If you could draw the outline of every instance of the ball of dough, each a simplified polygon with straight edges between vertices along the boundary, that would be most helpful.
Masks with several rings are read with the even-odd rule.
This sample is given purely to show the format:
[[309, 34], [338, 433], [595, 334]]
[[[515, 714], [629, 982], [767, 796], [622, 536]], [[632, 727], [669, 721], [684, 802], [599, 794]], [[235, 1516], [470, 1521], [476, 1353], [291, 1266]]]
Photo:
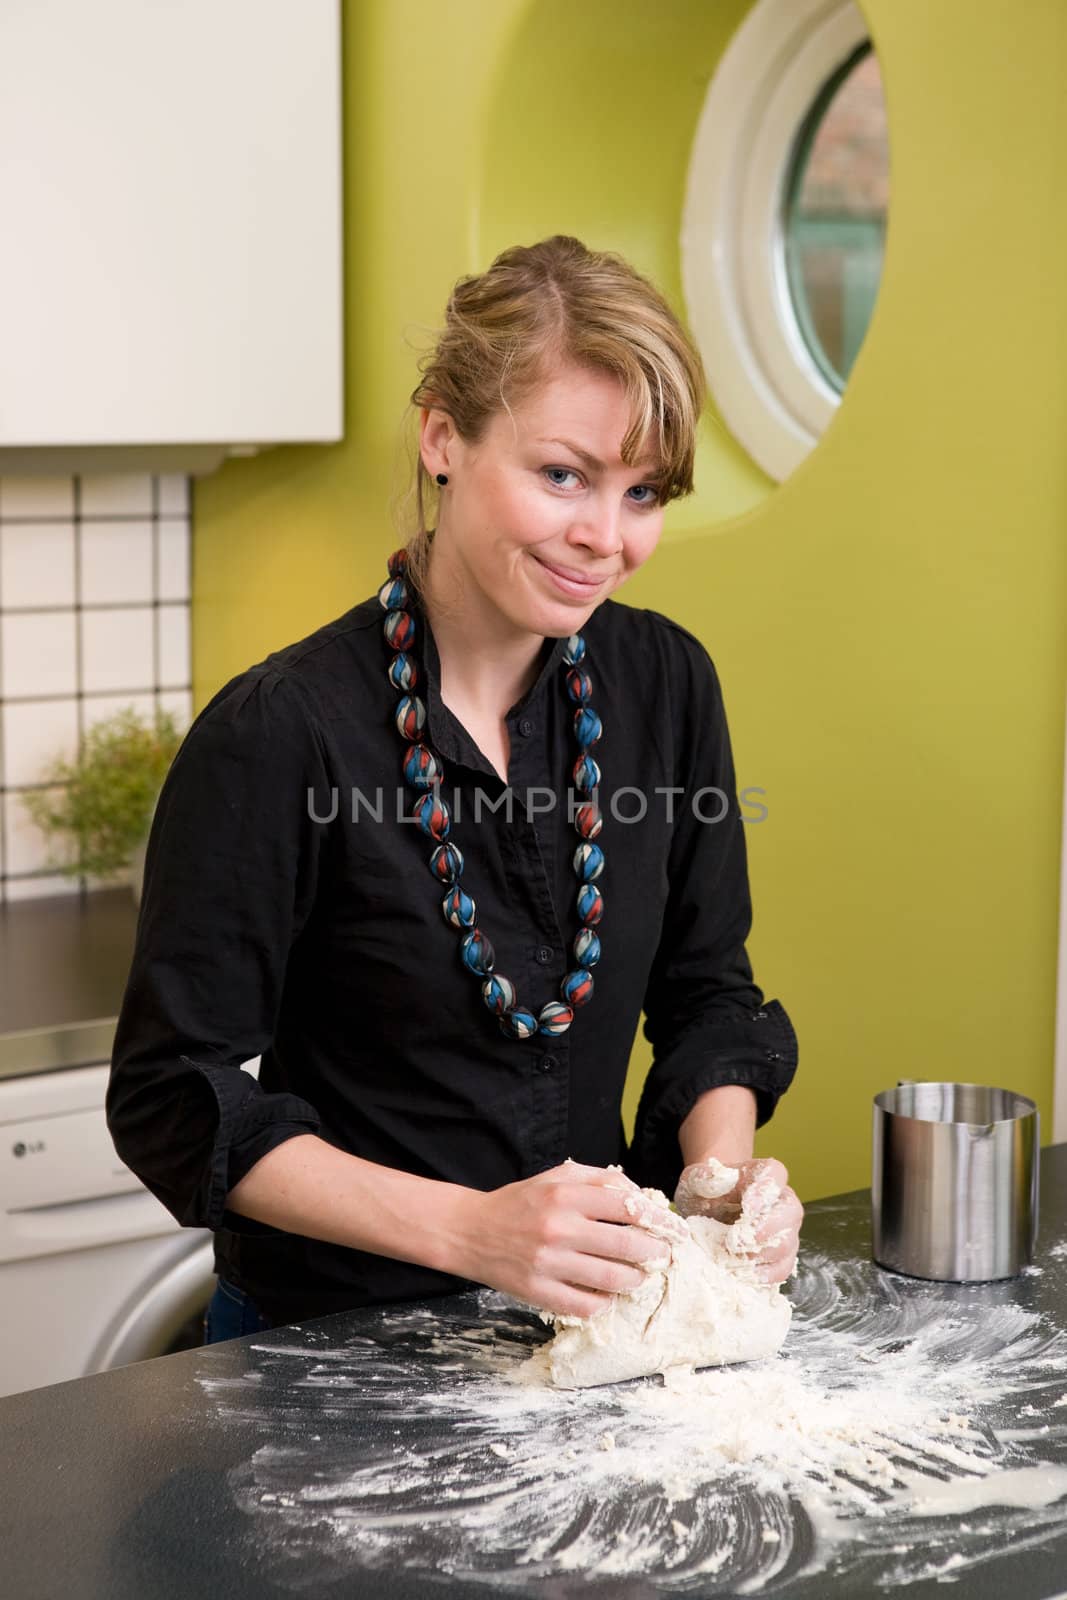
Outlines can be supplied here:
[[[681, 1219], [671, 1211], [667, 1197], [657, 1189], [643, 1189], [642, 1226], [670, 1242], [670, 1264], [649, 1268], [639, 1287], [614, 1294], [606, 1308], [586, 1318], [541, 1312], [542, 1319], [555, 1329], [555, 1337], [536, 1351], [523, 1378], [569, 1388], [616, 1382], [677, 1368], [692, 1368], [766, 1358], [775, 1355], [785, 1340], [793, 1309], [778, 1285], [759, 1281], [750, 1252], [756, 1247], [755, 1226], [777, 1198], [777, 1186], [763, 1184], [743, 1197], [740, 1219], [729, 1225], [699, 1215]], [[656, 1227], [656, 1209], [670, 1217], [670, 1226]]]

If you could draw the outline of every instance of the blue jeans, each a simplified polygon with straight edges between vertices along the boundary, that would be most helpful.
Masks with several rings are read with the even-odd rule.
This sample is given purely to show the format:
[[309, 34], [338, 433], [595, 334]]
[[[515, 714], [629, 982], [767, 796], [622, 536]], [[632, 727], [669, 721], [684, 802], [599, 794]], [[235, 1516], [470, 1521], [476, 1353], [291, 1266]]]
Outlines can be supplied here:
[[262, 1331], [272, 1326], [244, 1292], [220, 1277], [213, 1295], [207, 1307], [204, 1319], [204, 1344], [211, 1344]]

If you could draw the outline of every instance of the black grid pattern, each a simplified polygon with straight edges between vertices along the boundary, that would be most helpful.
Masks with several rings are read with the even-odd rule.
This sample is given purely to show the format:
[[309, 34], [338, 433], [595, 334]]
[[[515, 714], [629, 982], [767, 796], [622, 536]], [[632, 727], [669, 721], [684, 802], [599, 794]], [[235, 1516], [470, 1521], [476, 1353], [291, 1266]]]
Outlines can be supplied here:
[[[41, 524], [70, 526], [73, 545], [73, 602], [65, 598], [57, 584], [57, 603], [21, 604], [5, 595], [3, 581], [4, 561], [0, 559], [0, 903], [34, 893], [85, 893], [94, 885], [82, 875], [75, 879], [44, 867], [26, 867], [18, 860], [9, 820], [10, 797], [45, 786], [41, 783], [12, 781], [9, 753], [5, 750], [6, 706], [40, 704], [43, 710], [59, 703], [74, 706], [78, 741], [95, 720], [94, 705], [100, 705], [99, 715], [108, 715], [128, 699], [150, 697], [153, 707], [166, 703], [178, 714], [179, 727], [191, 716], [191, 682], [188, 668], [178, 681], [164, 681], [162, 631], [166, 612], [188, 638], [192, 579], [191, 516], [192, 479], [185, 479], [184, 510], [162, 509], [161, 478], [151, 477], [151, 511], [122, 509], [109, 510], [102, 504], [87, 513], [82, 477], [72, 477], [72, 508], [70, 513], [9, 511], [0, 481], [0, 557], [6, 556], [9, 573], [16, 554], [4, 545], [7, 530]], [[86, 527], [102, 523], [151, 523], [151, 583], [148, 597], [134, 600], [84, 599], [84, 551]], [[74, 680], [61, 690], [14, 693], [4, 681], [4, 631], [12, 618], [31, 616], [70, 617], [74, 636]], [[145, 675], [130, 664], [131, 679], [120, 687], [86, 688], [86, 622], [95, 613], [150, 612], [151, 640], [150, 682], [131, 680]], [[170, 529], [180, 523], [179, 537], [185, 537], [189, 580], [181, 598], [162, 598], [161, 525], [165, 521]], [[72, 759], [77, 745], [62, 753]]]

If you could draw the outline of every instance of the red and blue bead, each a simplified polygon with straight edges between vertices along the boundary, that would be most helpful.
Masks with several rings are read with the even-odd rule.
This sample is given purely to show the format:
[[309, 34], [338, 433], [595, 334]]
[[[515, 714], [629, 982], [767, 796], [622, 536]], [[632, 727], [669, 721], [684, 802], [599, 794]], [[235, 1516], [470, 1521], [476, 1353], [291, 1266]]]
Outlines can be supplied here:
[[571, 1025], [576, 1010], [590, 1001], [594, 989], [591, 968], [601, 957], [601, 944], [595, 928], [603, 916], [603, 896], [593, 880], [599, 878], [605, 865], [602, 847], [592, 842], [601, 834], [603, 818], [594, 797], [601, 781], [601, 768], [589, 752], [604, 734], [601, 720], [591, 706], [592, 681], [584, 665], [588, 649], [581, 633], [568, 637], [563, 652], [565, 693], [576, 708], [572, 720], [579, 756], [571, 771], [575, 788], [585, 797], [572, 816], [580, 841], [572, 861], [579, 884], [576, 903], [581, 925], [572, 945], [576, 966], [560, 980], [560, 999], [545, 1003], [536, 1014], [517, 1002], [514, 983], [495, 969], [495, 949], [476, 924], [476, 904], [459, 883], [465, 862], [460, 848], [448, 839], [451, 826], [450, 811], [438, 792], [444, 771], [440, 759], [420, 738], [427, 721], [426, 703], [413, 691], [420, 680], [420, 669], [410, 651], [416, 637], [416, 620], [410, 608], [413, 593], [407, 580], [408, 552], [401, 547], [388, 557], [389, 579], [379, 589], [378, 598], [386, 613], [382, 630], [391, 654], [387, 668], [389, 682], [401, 695], [393, 711], [395, 724], [407, 747], [401, 760], [405, 780], [420, 793], [412, 814], [423, 831], [436, 842], [428, 862], [433, 876], [448, 889], [441, 902], [444, 919], [462, 931], [460, 955], [463, 966], [480, 980], [482, 999], [507, 1037], [517, 1040], [563, 1035]]
[[431, 791], [422, 796], [414, 808], [413, 817], [430, 837], [440, 842], [446, 838], [450, 830], [450, 815], [447, 805], [435, 792]]
[[602, 723], [597, 713], [588, 706], [581, 706], [575, 711], [573, 725], [576, 739], [580, 749], [585, 751], [598, 742], [603, 732]]
[[468, 970], [482, 977], [491, 975], [495, 962], [495, 954], [492, 944], [479, 928], [475, 927], [465, 934], [461, 942], [461, 958]]
[[394, 610], [389, 612], [385, 619], [384, 630], [386, 639], [392, 648], [398, 651], [406, 651], [415, 640], [415, 622], [410, 613], [402, 610]]
[[586, 883], [581, 885], [577, 893], [577, 909], [583, 925], [594, 926], [601, 921], [604, 907], [601, 892], [595, 885]]
[[482, 994], [484, 1002], [490, 1011], [499, 1016], [515, 1005], [516, 995], [514, 985], [502, 974], [493, 973], [482, 983]]
[[424, 790], [431, 788], [441, 780], [441, 766], [433, 753], [424, 743], [409, 745], [404, 757], [403, 768], [405, 778], [415, 789]]
[[388, 674], [391, 682], [396, 689], [404, 691], [413, 689], [419, 680], [417, 667], [412, 657], [401, 650], [395, 655], [388, 668]]
[[539, 1032], [549, 1036], [557, 1036], [566, 1032], [573, 1020], [574, 1012], [572, 1007], [558, 1001], [552, 1001], [543, 1006], [538, 1015]]
[[584, 754], [575, 762], [572, 772], [575, 787], [581, 792], [588, 794], [593, 793], [599, 787], [601, 779], [601, 771], [597, 762], [589, 754]]
[[593, 975], [582, 967], [568, 973], [561, 982], [560, 993], [565, 1003], [572, 1008], [579, 1008], [588, 1002], [593, 992]]
[[458, 846], [451, 842], [437, 845], [430, 857], [430, 868], [439, 881], [452, 884], [461, 875], [464, 863], [463, 855]]
[[604, 867], [604, 855], [600, 847], [595, 843], [583, 841], [574, 852], [573, 865], [575, 873], [582, 882], [588, 883], [599, 877]]
[[426, 719], [426, 710], [424, 702], [418, 695], [404, 694], [398, 702], [395, 711], [395, 720], [398, 730], [404, 738], [410, 741], [416, 740], [424, 727]]
[[442, 909], [446, 920], [453, 926], [472, 929], [476, 920], [476, 909], [474, 900], [465, 892], [459, 884], [455, 883], [450, 888], [442, 900]]
[[585, 801], [578, 809], [575, 816], [575, 827], [583, 839], [594, 839], [600, 834], [602, 827], [602, 815], [598, 806], [593, 801]]

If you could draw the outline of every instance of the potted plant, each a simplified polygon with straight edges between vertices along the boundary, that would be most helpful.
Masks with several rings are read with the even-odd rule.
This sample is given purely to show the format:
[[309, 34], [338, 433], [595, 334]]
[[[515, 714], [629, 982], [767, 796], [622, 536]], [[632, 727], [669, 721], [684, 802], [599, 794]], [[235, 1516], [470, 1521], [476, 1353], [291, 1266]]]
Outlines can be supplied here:
[[22, 799], [31, 818], [46, 836], [68, 841], [69, 854], [48, 864], [69, 876], [85, 875], [107, 879], [127, 874], [136, 899], [140, 896], [144, 851], [155, 805], [164, 779], [183, 738], [171, 713], [158, 707], [150, 723], [131, 705], [92, 725], [82, 737], [74, 761], [58, 758], [42, 777], [49, 789], [31, 790]]

